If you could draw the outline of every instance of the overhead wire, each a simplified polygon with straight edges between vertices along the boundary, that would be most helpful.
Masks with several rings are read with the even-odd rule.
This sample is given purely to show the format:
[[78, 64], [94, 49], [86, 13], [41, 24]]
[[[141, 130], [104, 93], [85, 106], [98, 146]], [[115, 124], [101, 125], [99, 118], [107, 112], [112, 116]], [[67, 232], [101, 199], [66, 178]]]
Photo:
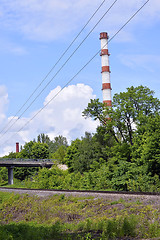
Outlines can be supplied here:
[[147, 0], [135, 13], [130, 17], [132, 18], [129, 18], [127, 22], [112, 36], [108, 41], [108, 43], [114, 39], [112, 38], [115, 38], [118, 33], [133, 19], [142, 9], [150, 0]]
[[33, 104], [39, 97], [48, 86], [59, 73], [64, 67], [77, 51], [86, 40], [93, 31], [106, 15], [112, 8], [118, 0], [115, 0], [107, 10], [101, 17], [94, 26], [85, 37], [72, 53], [67, 59], [64, 63], [54, 75], [50, 80], [33, 100], [28, 106], [20, 115], [10, 127], [8, 127], [6, 131], [0, 136], [0, 139], [9, 131], [24, 114]]
[[[97, 55], [100, 54], [101, 50], [101, 49], [97, 51], [88, 62], [86, 62], [83, 66], [69, 81], [51, 98], [37, 113], [30, 119], [25, 123], [25, 125], [20, 128], [17, 132], [12, 135], [12, 137], [14, 136], [27, 126], [39, 113], [43, 111], [43, 109], [47, 107], [60, 93], [61, 92], [63, 91], [66, 86], [68, 86], [68, 84], [72, 82], [74, 78], [76, 78], [83, 70], [84, 69], [88, 66]], [[147, 0], [131, 17], [126, 21], [124, 25], [122, 25], [122, 27], [110, 38], [108, 42], [111, 42], [124, 27], [139, 13], [150, 0]], [[6, 140], [4, 144], [9, 141], [9, 140], [10, 139]], [[106, 44], [102, 47], [104, 48], [106, 45]]]
[[[26, 105], [33, 96], [37, 91], [43, 83], [48, 77], [50, 74], [55, 68], [58, 64], [68, 51], [71, 47], [73, 44], [84, 30], [87, 26], [97, 13], [103, 5], [104, 4], [106, 0], [103, 0], [102, 2], [91, 16], [86, 23], [82, 28], [78, 34], [76, 36], [71, 42], [69, 45], [64, 51], [56, 62], [50, 70], [46, 75], [35, 89], [24, 103], [20, 108], [14, 115], [10, 120], [3, 128], [0, 132], [0, 135], [8, 126], [15, 118]], [[14, 125], [10, 126], [12, 127]], [[11, 129], [10, 128], [8, 129], [7, 130]], [[27, 109], [26, 112], [28, 109], [27, 107]]]

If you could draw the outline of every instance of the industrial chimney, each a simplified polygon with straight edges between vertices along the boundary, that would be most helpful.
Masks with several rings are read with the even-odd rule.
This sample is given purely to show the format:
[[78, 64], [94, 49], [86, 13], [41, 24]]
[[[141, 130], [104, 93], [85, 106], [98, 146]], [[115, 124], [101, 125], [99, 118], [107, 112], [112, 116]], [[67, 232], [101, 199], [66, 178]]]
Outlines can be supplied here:
[[16, 146], [16, 153], [19, 152], [19, 143], [17, 141]]
[[103, 101], [106, 105], [107, 106], [111, 107], [112, 103], [111, 94], [110, 74], [109, 59], [109, 55], [110, 55], [108, 51], [108, 39], [109, 37], [107, 33], [106, 32], [102, 32], [101, 34], [100, 32], [101, 48], [101, 52], [100, 56], [101, 56], [102, 69], [101, 74], [102, 72], [102, 87]]

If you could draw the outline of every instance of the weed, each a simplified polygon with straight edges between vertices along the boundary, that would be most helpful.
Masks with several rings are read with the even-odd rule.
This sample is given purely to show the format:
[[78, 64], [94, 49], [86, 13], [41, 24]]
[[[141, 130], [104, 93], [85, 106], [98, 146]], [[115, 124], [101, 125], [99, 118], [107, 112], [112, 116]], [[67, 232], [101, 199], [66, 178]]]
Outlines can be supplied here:
[[122, 198], [119, 199], [119, 200], [111, 202], [110, 204], [113, 205], [121, 203], [125, 203], [125, 200]]
[[[36, 196], [8, 194], [0, 193], [0, 197], [1, 201], [0, 206], [0, 224], [0, 240], [19, 240], [21, 239], [30, 240], [34, 239], [39, 240], [56, 240], [61, 239], [68, 240], [72, 239], [76, 240], [81, 239], [99, 239], [104, 240], [120, 237], [136, 237], [143, 236], [150, 238], [160, 236], [159, 223], [160, 225], [159, 212], [159, 205], [156, 209], [149, 205], [142, 205], [136, 201], [125, 202], [123, 198], [113, 202], [109, 200], [89, 198], [68, 197], [64, 194], [60, 195], [43, 198], [36, 197]], [[53, 237], [54, 234], [57, 238]], [[128, 204], [126, 208], [124, 207]]]
[[123, 235], [126, 236], [130, 236], [134, 237], [136, 235], [135, 231], [137, 222], [137, 219], [135, 215], [131, 215], [130, 218], [125, 217], [123, 221], [122, 227]]
[[151, 238], [155, 237], [159, 237], [160, 235], [160, 226], [158, 222], [156, 220], [155, 222], [150, 224], [149, 227], [149, 232], [148, 230], [149, 237], [153, 237]]
[[141, 205], [143, 203], [139, 200], [139, 199], [135, 201], [137, 202], [135, 202], [137, 205]]
[[65, 198], [65, 194], [61, 194], [59, 200], [59, 201], [63, 201]]

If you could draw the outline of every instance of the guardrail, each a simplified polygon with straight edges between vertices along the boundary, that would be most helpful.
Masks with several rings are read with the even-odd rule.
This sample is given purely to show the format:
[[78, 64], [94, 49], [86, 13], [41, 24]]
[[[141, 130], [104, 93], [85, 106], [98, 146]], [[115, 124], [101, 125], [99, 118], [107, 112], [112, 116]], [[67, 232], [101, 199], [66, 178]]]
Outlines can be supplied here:
[[15, 162], [52, 162], [56, 160], [54, 159], [29, 159], [15, 158], [0, 158], [0, 163], [3, 162], [8, 162], [6, 161]]

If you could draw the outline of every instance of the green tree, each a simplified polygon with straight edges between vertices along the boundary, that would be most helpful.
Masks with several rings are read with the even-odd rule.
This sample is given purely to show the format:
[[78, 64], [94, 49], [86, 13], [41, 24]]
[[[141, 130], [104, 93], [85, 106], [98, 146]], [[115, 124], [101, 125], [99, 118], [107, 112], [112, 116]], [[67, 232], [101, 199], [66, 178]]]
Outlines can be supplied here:
[[49, 156], [51, 156], [51, 159], [55, 159], [60, 161], [61, 163], [65, 163], [64, 159], [66, 154], [67, 148], [66, 146], [62, 145], [57, 149], [57, 151]]
[[22, 149], [17, 155], [17, 158], [28, 159], [26, 158], [31, 159], [45, 159], [49, 157], [49, 154], [48, 145], [45, 143], [31, 141], [27, 143], [26, 143]]
[[[26, 159], [46, 159], [49, 157], [49, 153], [48, 146], [46, 143], [43, 143], [31, 141], [27, 143], [26, 143], [22, 149], [19, 153], [16, 154], [17, 158]], [[22, 181], [23, 180], [34, 175], [35, 174], [39, 171], [39, 168], [33, 167], [21, 167], [17, 168], [14, 168], [14, 177]]]
[[37, 142], [49, 144], [51, 141], [48, 135], [46, 135], [43, 133], [42, 133], [38, 135], [37, 138]]
[[55, 140], [51, 141], [50, 138], [49, 139], [48, 135], [42, 134], [40, 134], [37, 139], [38, 142], [45, 143], [48, 145], [49, 153], [49, 154], [52, 159], [52, 154], [56, 152], [61, 146], [64, 146], [66, 148], [68, 147], [68, 143], [66, 137], [64, 137], [61, 135], [58, 136], [53, 139]]
[[74, 169], [73, 167], [73, 163], [75, 158], [78, 157], [79, 154], [78, 147], [81, 141], [80, 139], [75, 139], [77, 140], [72, 141], [71, 145], [67, 148], [66, 154], [64, 160], [64, 162], [68, 165], [70, 173], [71, 171], [72, 173]]
[[83, 116], [87, 117], [91, 117], [96, 120], [97, 119], [100, 121], [101, 125], [105, 126], [107, 132], [110, 132], [117, 142], [126, 142], [133, 146], [133, 136], [136, 130], [136, 126], [139, 125], [144, 124], [146, 117], [150, 116], [154, 116], [160, 109], [160, 103], [159, 99], [153, 97], [154, 93], [149, 88], [141, 86], [137, 87], [133, 87], [127, 88], [127, 92], [123, 92], [114, 95], [112, 103], [112, 108], [106, 107], [104, 103], [100, 103], [98, 99], [93, 100], [89, 103], [87, 108], [83, 112]]
[[16, 159], [16, 158], [18, 154], [19, 153], [14, 152], [10, 152], [9, 154], [3, 157], [4, 158], [12, 159]]
[[54, 138], [54, 139], [50, 145], [50, 149], [51, 151], [49, 152], [53, 153], [57, 151], [60, 146], [63, 146], [68, 147], [68, 143], [66, 137], [63, 137], [62, 135], [58, 135], [60, 136]]
[[38, 142], [39, 143], [34, 143], [32, 147], [31, 158], [38, 159], [45, 159], [49, 158], [49, 152], [48, 145], [46, 143], [42, 143]]
[[153, 116], [149, 116], [146, 123], [143, 127], [143, 131], [142, 131], [140, 126], [138, 126], [137, 132], [140, 134], [137, 134], [134, 140], [134, 149], [133, 156], [137, 161], [138, 164], [147, 166], [147, 174], [151, 173], [152, 178], [156, 173], [160, 178], [160, 115], [156, 114], [153, 118]]
[[68, 147], [64, 161], [66, 162], [71, 172], [73, 171], [82, 173], [86, 171], [93, 170], [99, 167], [100, 165], [101, 164], [107, 160], [107, 157], [103, 156], [105, 155], [103, 152], [103, 146], [98, 142], [96, 137], [92, 136], [92, 134], [86, 132], [85, 135], [81, 140], [77, 139], [70, 144], [72, 145]]
[[[127, 92], [123, 92], [114, 95], [112, 103], [112, 108], [107, 107], [104, 103], [100, 103], [98, 99], [93, 100], [89, 103], [87, 108], [83, 112], [83, 117], [90, 117], [96, 120], [97, 119], [99, 120], [102, 128], [105, 135], [107, 139], [112, 139], [112, 145], [109, 152], [110, 156], [117, 155], [117, 152], [119, 153], [119, 156], [124, 155], [127, 161], [131, 161], [132, 154], [132, 150], [134, 139], [140, 130], [136, 130], [140, 128], [142, 133], [146, 132], [145, 126], [149, 117], [153, 117], [157, 114], [159, 114], [160, 106], [160, 100], [154, 97], [154, 92], [149, 89], [149, 88], [141, 86], [137, 87], [133, 87], [127, 88]], [[118, 148], [118, 151], [114, 150]]]
[[26, 159], [28, 158], [28, 159], [32, 158], [32, 148], [35, 143], [34, 141], [29, 141], [31, 142], [25, 143], [25, 144], [21, 151], [17, 154], [17, 158], [21, 158], [24, 159], [22, 158]]
[[56, 136], [52, 141], [49, 137], [49, 136], [43, 133], [39, 134], [37, 137], [37, 142], [34, 138], [33, 142], [42, 143], [46, 143], [48, 146], [49, 154], [50, 158], [52, 158], [52, 154], [56, 152], [59, 148], [59, 147], [63, 146], [67, 148], [68, 147], [68, 143], [66, 137], [61, 136], [63, 135]]

